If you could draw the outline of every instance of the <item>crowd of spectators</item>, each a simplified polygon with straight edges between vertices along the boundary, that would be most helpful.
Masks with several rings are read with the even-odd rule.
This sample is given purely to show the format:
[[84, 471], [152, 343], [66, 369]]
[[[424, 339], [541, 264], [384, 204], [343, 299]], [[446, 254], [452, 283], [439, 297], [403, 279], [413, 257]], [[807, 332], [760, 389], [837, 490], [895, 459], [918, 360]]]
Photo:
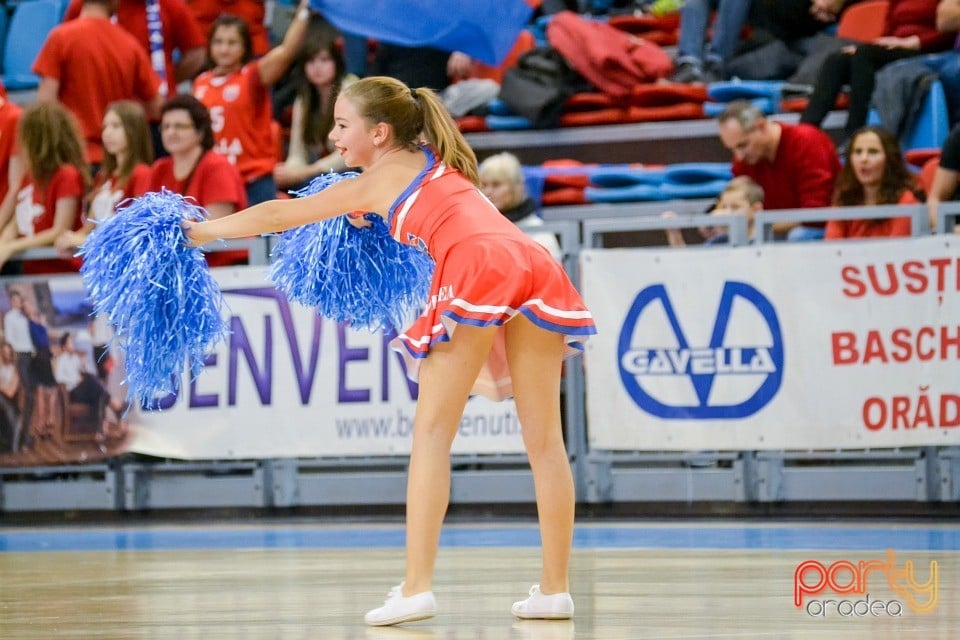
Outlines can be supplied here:
[[[71, 0], [62, 24], [51, 30], [33, 66], [40, 79], [35, 104], [20, 108], [0, 89], [0, 261], [6, 274], [35, 271], [11, 258], [27, 249], [51, 245], [65, 258], [53, 267], [76, 269], [72, 256], [96, 220], [103, 220], [122, 200], [163, 188], [192, 197], [214, 216], [222, 216], [304, 185], [319, 173], [346, 169], [328, 140], [335, 93], [358, 74], [390, 74], [410, 84], [442, 90], [460, 82], [457, 100], [480, 94], [467, 88], [469, 81], [498, 82], [504, 71], [485, 68], [462, 53], [368, 42], [348, 33], [344, 38], [311, 11], [306, 0], [289, 10], [289, 24], [271, 48], [261, 0]], [[919, 190], [904, 166], [896, 135], [877, 127], [865, 129], [877, 71], [895, 63], [920, 62], [939, 74], [951, 105], [960, 103], [960, 59], [955, 43], [960, 22], [960, 0], [888, 0], [882, 35], [870, 42], [850, 42], [831, 31], [850, 6], [870, 0], [688, 0], [670, 5], [680, 15], [673, 74], [654, 83], [688, 85], [747, 75], [808, 83], [807, 105], [797, 125], [770, 118], [757, 104], [733, 102], [717, 117], [720, 141], [731, 151], [733, 175], [750, 179], [764, 200], [744, 202], [770, 210], [927, 200], [931, 208], [954, 195], [960, 170], [960, 133], [951, 134], [928, 195]], [[487, 162], [484, 190], [504, 211], [528, 223], [538, 208], [516, 180], [517, 160], [499, 156]], [[878, 233], [878, 227], [809, 224], [776, 226], [791, 241]], [[846, 125], [839, 147], [819, 127], [846, 85], [850, 87]], [[663, 2], [608, 2], [605, 8], [614, 12], [663, 16]], [[534, 2], [538, 17], [561, 11], [593, 9], [595, 2]], [[896, 198], [887, 183], [879, 192], [864, 181], [870, 172], [896, 173]], [[881, 169], [856, 169], [869, 159], [882, 158]], [[720, 198], [745, 194], [743, 179]], [[903, 225], [888, 226], [894, 236]], [[516, 64], [516, 51], [505, 65]]]

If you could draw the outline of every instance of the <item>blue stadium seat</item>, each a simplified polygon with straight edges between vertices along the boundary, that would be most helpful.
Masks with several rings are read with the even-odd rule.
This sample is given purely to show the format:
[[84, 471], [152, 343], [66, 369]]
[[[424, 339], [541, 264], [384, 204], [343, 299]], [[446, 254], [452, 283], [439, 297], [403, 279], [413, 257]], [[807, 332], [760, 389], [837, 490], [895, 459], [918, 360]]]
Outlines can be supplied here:
[[63, 5], [57, 0], [33, 0], [17, 4], [10, 21], [7, 40], [4, 47], [4, 69], [3, 82], [8, 90], [22, 90], [36, 88], [40, 80], [30, 69], [51, 30], [59, 23]]
[[[950, 129], [949, 116], [944, 89], [941, 82], [937, 80], [931, 84], [930, 88], [923, 102], [917, 118], [910, 130], [903, 135], [900, 141], [903, 152], [918, 149], [928, 149], [941, 148]], [[868, 116], [868, 125], [882, 125], [879, 115], [876, 111], [871, 109]]]
[[932, 84], [928, 93], [923, 102], [920, 115], [903, 142], [903, 152], [915, 149], [941, 148], [950, 129], [949, 115], [944, 90], [940, 80]]
[[5, 45], [7, 37], [9, 22], [9, 15], [5, 6], [0, 5], [0, 70], [3, 70], [3, 58]]

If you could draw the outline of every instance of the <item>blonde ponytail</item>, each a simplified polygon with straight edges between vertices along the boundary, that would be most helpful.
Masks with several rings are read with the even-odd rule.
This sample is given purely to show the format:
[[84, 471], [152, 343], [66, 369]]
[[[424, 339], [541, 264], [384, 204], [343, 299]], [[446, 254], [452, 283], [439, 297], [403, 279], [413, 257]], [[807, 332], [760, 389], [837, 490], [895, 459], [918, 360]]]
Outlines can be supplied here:
[[342, 89], [342, 95], [351, 100], [360, 115], [372, 123], [382, 122], [391, 125], [395, 141], [399, 144], [409, 146], [417, 145], [425, 135], [427, 142], [436, 148], [442, 161], [449, 166], [458, 170], [474, 184], [479, 182], [476, 156], [460, 132], [436, 93], [427, 88], [410, 89], [401, 81], [387, 77], [368, 77], [353, 83]]
[[413, 97], [419, 102], [423, 113], [424, 123], [423, 130], [428, 140], [437, 150], [444, 163], [459, 170], [474, 184], [479, 183], [476, 155], [463, 137], [449, 113], [436, 93], [426, 87], [412, 90]]

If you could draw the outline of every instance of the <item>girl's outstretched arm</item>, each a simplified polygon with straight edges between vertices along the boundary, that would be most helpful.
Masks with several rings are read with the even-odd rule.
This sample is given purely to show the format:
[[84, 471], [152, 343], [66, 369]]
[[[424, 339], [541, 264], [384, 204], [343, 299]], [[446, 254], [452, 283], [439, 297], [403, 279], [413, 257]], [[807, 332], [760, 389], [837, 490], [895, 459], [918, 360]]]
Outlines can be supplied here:
[[273, 200], [264, 202], [219, 219], [196, 223], [185, 223], [184, 227], [186, 235], [194, 246], [199, 246], [214, 240], [255, 236], [267, 233], [273, 233], [335, 217], [351, 211], [375, 212], [384, 215], [386, 210], [370, 180], [361, 176], [353, 179], [343, 180], [311, 196], [286, 200]]

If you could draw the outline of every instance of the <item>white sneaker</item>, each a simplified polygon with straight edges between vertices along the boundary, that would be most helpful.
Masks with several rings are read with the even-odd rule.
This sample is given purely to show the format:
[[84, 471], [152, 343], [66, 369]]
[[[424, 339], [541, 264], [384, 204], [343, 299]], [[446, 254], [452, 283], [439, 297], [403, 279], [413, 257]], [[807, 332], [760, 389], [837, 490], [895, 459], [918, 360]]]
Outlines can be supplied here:
[[512, 613], [517, 617], [523, 619], [567, 619], [572, 618], [574, 611], [574, 605], [570, 594], [566, 592], [547, 595], [541, 593], [538, 585], [533, 585], [529, 591], [529, 598], [516, 602], [512, 606]]
[[391, 589], [383, 606], [372, 610], [365, 614], [365, 623], [372, 626], [386, 626], [430, 618], [436, 615], [436, 600], [431, 590], [407, 597], [402, 596], [403, 582]]

